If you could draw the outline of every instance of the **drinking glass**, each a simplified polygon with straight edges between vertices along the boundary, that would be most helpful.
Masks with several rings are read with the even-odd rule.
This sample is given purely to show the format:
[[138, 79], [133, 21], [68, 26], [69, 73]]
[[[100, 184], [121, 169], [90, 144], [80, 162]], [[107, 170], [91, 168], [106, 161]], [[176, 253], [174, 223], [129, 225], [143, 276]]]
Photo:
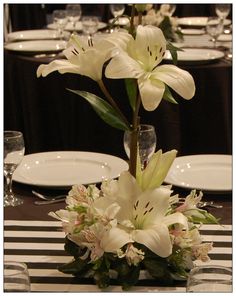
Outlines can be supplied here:
[[97, 32], [98, 28], [98, 26], [99, 20], [97, 16], [83, 16], [82, 19], [82, 26], [83, 32], [87, 35], [91, 36]]
[[213, 45], [214, 43], [214, 48], [216, 47], [216, 43], [217, 39], [223, 31], [223, 19], [221, 19], [217, 17], [209, 17], [207, 20], [206, 29], [207, 33], [212, 37]]
[[193, 268], [190, 272], [188, 277], [186, 289], [187, 292], [232, 292], [232, 269], [227, 267], [220, 266], [214, 265], [204, 265], [206, 266], [197, 267]]
[[58, 33], [58, 37], [61, 39], [65, 38], [64, 37], [64, 30], [68, 22], [67, 14], [66, 10], [54, 10], [53, 13], [53, 23], [54, 23], [56, 28], [57, 28]]
[[226, 19], [230, 12], [231, 6], [230, 4], [216, 4], [215, 7], [215, 11], [218, 17], [223, 18], [221, 19]]
[[4, 264], [4, 292], [30, 292], [30, 280], [28, 271], [27, 267], [25, 263], [10, 261], [5, 261]]
[[[150, 158], [154, 153], [156, 148], [156, 136], [155, 127], [151, 125], [144, 124], [140, 124], [142, 125], [139, 125], [138, 134], [138, 141], [137, 146], [138, 144], [138, 150], [140, 158], [141, 163], [141, 167], [143, 170], [146, 166]], [[124, 146], [125, 151], [128, 157], [130, 157], [130, 133], [129, 131], [125, 131], [123, 140]]]
[[110, 4], [110, 10], [112, 14], [114, 17], [115, 18], [120, 16], [124, 13], [125, 9], [125, 5], [123, 4]]
[[176, 9], [176, 5], [174, 4], [168, 4], [169, 9], [168, 10], [169, 16], [171, 17], [174, 13]]
[[76, 30], [76, 23], [80, 20], [82, 12], [80, 4], [69, 4], [67, 5], [66, 6], [66, 11], [68, 20], [72, 25], [72, 29], [74, 33]]
[[24, 144], [24, 140], [23, 135], [21, 132], [17, 131], [4, 131], [4, 175], [6, 179], [6, 185], [4, 199], [4, 206], [15, 206], [19, 205], [23, 203], [23, 200], [20, 199], [13, 193], [12, 188], [12, 177], [15, 170], [22, 160], [24, 156], [25, 149]]

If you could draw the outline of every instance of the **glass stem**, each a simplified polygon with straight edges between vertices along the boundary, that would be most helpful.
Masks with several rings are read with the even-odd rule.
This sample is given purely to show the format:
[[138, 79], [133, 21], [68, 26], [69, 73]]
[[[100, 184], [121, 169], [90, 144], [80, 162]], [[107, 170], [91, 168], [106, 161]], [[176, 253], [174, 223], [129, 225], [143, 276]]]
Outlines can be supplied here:
[[6, 186], [5, 193], [6, 191], [6, 196], [13, 198], [12, 184], [12, 180], [13, 172], [7, 172], [5, 176], [6, 180]]

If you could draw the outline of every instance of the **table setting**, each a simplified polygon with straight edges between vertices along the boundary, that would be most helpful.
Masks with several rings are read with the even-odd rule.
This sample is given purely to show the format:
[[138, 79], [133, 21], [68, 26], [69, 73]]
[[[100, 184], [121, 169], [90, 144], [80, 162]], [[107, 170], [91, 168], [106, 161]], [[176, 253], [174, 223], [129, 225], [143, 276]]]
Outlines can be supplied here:
[[[193, 129], [190, 136], [188, 131], [179, 146], [162, 146], [163, 138], [172, 138], [175, 129], [164, 130], [160, 139], [162, 127], [150, 120], [158, 110], [173, 110], [176, 116], [182, 115], [189, 124], [189, 129], [194, 116], [184, 110], [197, 94], [200, 81], [194, 75], [202, 66], [213, 72], [216, 66], [228, 69], [231, 61], [228, 54], [232, 46], [232, 35], [224, 32], [224, 28], [232, 23], [227, 18], [228, 14], [218, 6], [220, 27], [217, 33], [211, 35], [207, 29], [208, 18], [174, 18], [176, 5], [161, 5], [160, 10], [153, 10], [152, 5], [132, 4], [130, 19], [124, 13], [124, 6], [109, 7], [113, 17], [105, 23], [82, 14], [80, 5], [66, 6], [67, 12], [58, 10], [53, 13], [54, 22], [48, 24], [47, 29], [12, 32], [8, 36], [8, 40], [5, 44], [6, 56], [22, 55], [22, 62], [33, 63], [34, 83], [39, 85], [54, 78], [59, 87], [55, 92], [41, 87], [41, 91], [49, 91], [51, 97], [44, 106], [50, 105], [48, 112], [52, 118], [51, 109], [56, 111], [57, 91], [64, 89], [63, 96], [69, 98], [62, 109], [65, 113], [61, 121], [54, 116], [54, 126], [71, 126], [65, 115], [68, 110], [73, 123], [83, 129], [83, 136], [70, 131], [68, 136], [80, 141], [82, 146], [72, 145], [55, 133], [67, 146], [55, 145], [56, 149], [31, 149], [33, 137], [16, 125], [7, 124], [4, 131], [4, 291], [57, 292], [228, 292], [233, 291], [232, 282], [232, 157], [230, 149], [197, 149], [197, 141], [204, 147], [204, 142], [198, 140]], [[50, 126], [47, 115], [39, 112], [34, 118], [44, 119], [46, 140]], [[104, 133], [95, 134], [100, 123]], [[208, 118], [203, 116], [200, 108], [202, 126]], [[220, 122], [230, 128], [230, 119]], [[124, 91], [127, 95], [121, 100], [117, 99]], [[99, 149], [99, 143], [112, 149]], [[24, 285], [19, 285], [19, 278], [24, 278]], [[46, 110], [36, 103], [37, 110]], [[79, 109], [72, 103], [76, 99]], [[106, 130], [113, 134], [115, 142]], [[96, 27], [90, 24], [91, 20], [96, 23]], [[14, 264], [19, 264], [16, 273]], [[206, 272], [217, 276], [206, 276]], [[170, 37], [169, 25], [173, 31]], [[185, 126], [185, 122], [180, 121], [180, 125]], [[178, 114], [174, 109], [178, 105]], [[26, 110], [22, 103], [21, 109]]]

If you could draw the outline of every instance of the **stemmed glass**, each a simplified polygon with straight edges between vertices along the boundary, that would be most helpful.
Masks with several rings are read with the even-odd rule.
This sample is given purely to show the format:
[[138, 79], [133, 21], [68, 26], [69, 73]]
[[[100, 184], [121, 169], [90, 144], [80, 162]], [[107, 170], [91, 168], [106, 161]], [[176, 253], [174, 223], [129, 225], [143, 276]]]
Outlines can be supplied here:
[[173, 15], [176, 9], [176, 5], [174, 4], [168, 4], [169, 7], [168, 12], [170, 17]]
[[53, 13], [53, 22], [58, 31], [58, 35], [60, 39], [63, 39], [64, 37], [64, 30], [68, 22], [67, 14], [66, 10], [54, 10]]
[[214, 43], [214, 48], [216, 48], [216, 42], [218, 37], [222, 34], [223, 30], [223, 19], [221, 19], [217, 17], [209, 17], [207, 20], [206, 29], [207, 33], [212, 37], [213, 45]]
[[229, 4], [216, 4], [215, 7], [215, 11], [218, 17], [223, 18], [221, 19], [226, 19], [226, 18], [229, 14], [230, 13], [231, 5]]
[[90, 37], [97, 32], [98, 28], [99, 20], [97, 16], [83, 16], [82, 19], [82, 28], [84, 33]]
[[227, 267], [214, 265], [202, 265], [204, 266], [195, 267], [190, 271], [187, 282], [186, 291], [189, 292], [194, 292], [198, 293], [205, 292], [215, 292], [219, 293], [228, 292], [232, 292], [232, 269]]
[[110, 10], [112, 14], [115, 17], [113, 18], [117, 18], [119, 17], [124, 13], [125, 9], [125, 5], [123, 4], [110, 4]]
[[67, 5], [66, 6], [66, 11], [68, 20], [72, 25], [72, 29], [74, 33], [76, 30], [76, 23], [80, 20], [82, 12], [80, 4], [69, 4]]
[[23, 200], [20, 199], [16, 197], [12, 190], [12, 177], [15, 170], [22, 160], [23, 159], [25, 150], [23, 134], [21, 132], [17, 131], [4, 131], [4, 175], [6, 179], [6, 185], [4, 199], [4, 206], [15, 206], [19, 205], [23, 203]]
[[[145, 168], [150, 158], [154, 153], [156, 148], [156, 138], [155, 127], [151, 125], [143, 124], [142, 123], [139, 127], [138, 134], [138, 150], [140, 158], [142, 171]], [[129, 131], [125, 131], [123, 139], [124, 148], [126, 153], [129, 158], [130, 156], [130, 133]]]

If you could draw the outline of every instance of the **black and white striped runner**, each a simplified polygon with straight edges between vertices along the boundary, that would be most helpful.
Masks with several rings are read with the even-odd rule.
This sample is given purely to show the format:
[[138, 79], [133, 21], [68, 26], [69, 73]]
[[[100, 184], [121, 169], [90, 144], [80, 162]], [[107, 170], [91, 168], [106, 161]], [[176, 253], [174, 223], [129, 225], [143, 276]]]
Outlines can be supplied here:
[[[30, 276], [32, 292], [97, 292], [101, 291], [94, 284], [92, 279], [83, 279], [79, 280], [70, 275], [63, 274], [56, 269], [59, 265], [70, 261], [71, 257], [64, 252], [64, 239], [65, 235], [61, 229], [61, 221], [22, 221], [6, 220], [4, 223], [4, 260], [12, 260], [26, 263], [28, 267]], [[204, 242], [213, 242], [213, 249], [210, 253], [211, 261], [204, 263], [197, 262], [197, 264], [205, 264], [220, 265], [230, 267], [232, 266], [232, 225], [201, 225], [201, 234]], [[131, 291], [138, 292], [185, 292], [185, 288], [183, 285], [178, 287], [157, 287], [154, 280], [146, 279], [145, 274], [141, 274], [141, 279], [138, 285], [134, 287]], [[113, 280], [108, 292], [122, 292], [121, 287]]]

